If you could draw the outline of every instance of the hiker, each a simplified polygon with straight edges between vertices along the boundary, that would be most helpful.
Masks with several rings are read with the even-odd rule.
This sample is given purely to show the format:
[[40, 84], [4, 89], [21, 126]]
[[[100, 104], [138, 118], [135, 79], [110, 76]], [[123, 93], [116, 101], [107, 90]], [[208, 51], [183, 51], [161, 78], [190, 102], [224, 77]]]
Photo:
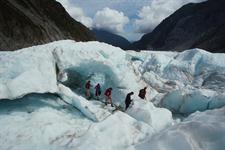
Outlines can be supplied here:
[[125, 111], [126, 111], [132, 101], [131, 96], [132, 94], [133, 96], [134, 92], [131, 92], [127, 94], [125, 101], [126, 106]]
[[107, 89], [104, 94], [106, 99], [105, 104], [106, 106], [108, 103], [109, 102], [113, 108], [112, 99], [112, 88], [111, 87]]
[[99, 97], [101, 94], [101, 88], [99, 82], [95, 87], [95, 95], [98, 100], [99, 98]]
[[90, 98], [91, 94], [90, 96], [90, 86], [91, 88], [90, 80], [86, 82], [88, 83], [85, 84], [86, 93], [86, 97], [89, 98]]
[[146, 96], [145, 98], [146, 94], [146, 91], [147, 87], [144, 87], [144, 89], [142, 89], [139, 91], [139, 95], [138, 95], [141, 99], [145, 99], [146, 101]]

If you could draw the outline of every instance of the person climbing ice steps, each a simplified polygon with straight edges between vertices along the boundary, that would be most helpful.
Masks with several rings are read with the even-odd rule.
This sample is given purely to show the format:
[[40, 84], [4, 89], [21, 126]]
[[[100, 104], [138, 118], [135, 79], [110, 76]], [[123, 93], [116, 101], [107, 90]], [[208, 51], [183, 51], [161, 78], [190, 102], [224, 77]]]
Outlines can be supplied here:
[[86, 82], [88, 83], [85, 84], [85, 86], [86, 93], [85, 94], [88, 100], [90, 98], [91, 94], [90, 93], [90, 89], [91, 85], [90, 80]]
[[131, 97], [134, 93], [135, 92], [131, 92], [127, 94], [125, 101], [125, 106], [126, 104], [125, 111], [126, 111], [130, 105], [133, 100], [132, 101]]
[[100, 94], [101, 96], [101, 87], [99, 83], [95, 86], [95, 95], [97, 99], [98, 101], [99, 99]]
[[107, 89], [104, 94], [105, 96], [105, 104], [106, 106], [109, 102], [113, 108], [112, 97], [112, 88], [111, 87]]
[[145, 99], [146, 101], [146, 93], [147, 87], [143, 87], [145, 88], [140, 90], [138, 95], [141, 99]]

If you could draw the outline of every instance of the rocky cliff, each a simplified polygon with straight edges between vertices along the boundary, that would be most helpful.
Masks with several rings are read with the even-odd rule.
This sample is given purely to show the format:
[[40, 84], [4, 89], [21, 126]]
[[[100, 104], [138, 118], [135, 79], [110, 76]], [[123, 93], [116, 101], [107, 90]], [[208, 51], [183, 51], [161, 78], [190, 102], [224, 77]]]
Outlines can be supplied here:
[[62, 6], [62, 5], [54, 0], [0, 0], [0, 51], [10, 50], [14, 50], [25, 47], [46, 43], [53, 41], [64, 39], [72, 39], [78, 41], [87, 41], [95, 39], [91, 32], [85, 26], [78, 22], [73, 19], [66, 11]]
[[138, 49], [143, 49], [166, 50], [173, 50], [180, 51], [191, 48], [195, 48], [195, 47], [204, 49], [213, 52], [225, 52], [225, 0], [210, 0], [200, 3], [195, 3], [197, 4], [191, 3], [186, 5], [182, 7], [174, 13], [159, 24], [152, 32], [145, 35], [138, 41], [132, 44]]

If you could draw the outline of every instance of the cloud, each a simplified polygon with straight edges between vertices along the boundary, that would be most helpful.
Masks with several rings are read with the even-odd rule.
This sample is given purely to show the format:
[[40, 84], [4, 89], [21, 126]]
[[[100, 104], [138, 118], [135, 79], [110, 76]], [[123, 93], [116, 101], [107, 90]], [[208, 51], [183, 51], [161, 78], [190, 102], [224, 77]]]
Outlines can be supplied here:
[[129, 22], [129, 18], [122, 13], [124, 12], [120, 12], [116, 10], [105, 7], [107, 8], [105, 8], [101, 10], [96, 13], [93, 19], [93, 27], [95, 28], [102, 29], [115, 33], [120, 33], [124, 32], [123, 27]]
[[83, 24], [87, 27], [91, 28], [92, 26], [92, 18], [89, 17], [85, 15], [85, 14], [82, 8], [76, 6], [68, 0], [56, 0], [59, 2], [63, 5], [66, 10], [70, 15], [72, 17], [77, 21], [82, 23]]
[[72, 17], [76, 20], [80, 22], [86, 26], [88, 27], [92, 27], [92, 19], [89, 17], [85, 16], [85, 15], [82, 9], [78, 7], [77, 7], [73, 6], [75, 7], [70, 8], [67, 10]]
[[118, 11], [122, 11], [127, 17], [128, 15], [130, 19], [132, 16], [136, 16], [136, 11], [141, 9], [144, 6], [149, 5], [149, 4], [151, 0], [69, 0], [69, 1], [77, 6], [81, 7], [88, 16], [93, 17], [96, 13], [97, 11], [102, 10], [102, 9], [107, 7], [111, 9], [117, 10]]
[[139, 38], [142, 34], [151, 32], [160, 22], [171, 14], [183, 5], [192, 2], [201, 2], [207, 0], [103, 0], [56, 0], [62, 3], [65, 8], [74, 19], [80, 22], [86, 26], [90, 28], [94, 28], [103, 29], [120, 35], [125, 36], [129, 39], [134, 40]]
[[152, 0], [149, 6], [143, 6], [141, 10], [138, 12], [138, 16], [139, 18], [134, 20], [135, 31], [139, 33], [146, 33], [150, 32], [164, 19], [170, 15], [176, 10], [182, 6], [183, 5], [192, 2], [201, 2], [206, 0]]

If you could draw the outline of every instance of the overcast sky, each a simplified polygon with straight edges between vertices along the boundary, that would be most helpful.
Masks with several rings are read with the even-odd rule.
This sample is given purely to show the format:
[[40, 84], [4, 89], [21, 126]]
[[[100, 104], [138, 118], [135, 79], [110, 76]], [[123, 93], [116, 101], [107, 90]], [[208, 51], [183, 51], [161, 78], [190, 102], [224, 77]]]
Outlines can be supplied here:
[[198, 3], [206, 0], [56, 0], [61, 3], [73, 18], [82, 23], [86, 26], [90, 28], [94, 28], [103, 29], [111, 32], [117, 34], [121, 35], [131, 41], [135, 41], [139, 39], [144, 33], [148, 33], [152, 31], [160, 22], [179, 8], [183, 5], [191, 2]]

